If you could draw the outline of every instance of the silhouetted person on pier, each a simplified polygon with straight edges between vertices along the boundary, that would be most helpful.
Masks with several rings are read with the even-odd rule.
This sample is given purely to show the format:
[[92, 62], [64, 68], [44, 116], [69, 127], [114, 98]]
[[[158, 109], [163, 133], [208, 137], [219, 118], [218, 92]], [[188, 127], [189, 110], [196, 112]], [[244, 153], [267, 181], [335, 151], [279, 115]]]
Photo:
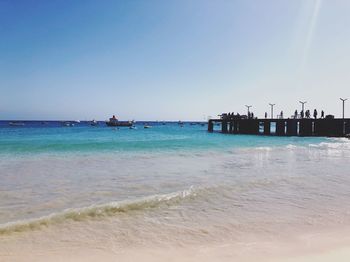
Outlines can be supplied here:
[[321, 113], [321, 117], [323, 120], [324, 116], [324, 111], [322, 109]]
[[301, 118], [304, 118], [304, 112], [303, 109], [300, 113]]
[[280, 116], [281, 119], [283, 119], [283, 111], [281, 111]]
[[317, 119], [317, 115], [318, 113], [316, 109], [314, 109], [314, 114], [313, 115], [315, 119]]
[[296, 109], [294, 113], [294, 118], [296, 119], [298, 116], [298, 111]]
[[265, 112], [265, 119], [267, 119], [267, 112]]
[[308, 109], [305, 113], [306, 118], [310, 118], [310, 111]]
[[254, 119], [254, 113], [252, 111], [251, 115], [251, 118]]

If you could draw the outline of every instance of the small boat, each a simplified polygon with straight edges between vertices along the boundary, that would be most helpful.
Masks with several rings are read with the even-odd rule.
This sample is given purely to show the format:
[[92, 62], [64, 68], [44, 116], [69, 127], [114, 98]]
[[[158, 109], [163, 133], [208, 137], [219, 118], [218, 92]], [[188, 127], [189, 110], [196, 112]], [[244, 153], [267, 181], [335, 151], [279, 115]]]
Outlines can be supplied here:
[[106, 121], [106, 125], [108, 126], [117, 127], [129, 127], [133, 126], [134, 122], [135, 121], [119, 121], [113, 114], [113, 117], [108, 120], [110, 121]]
[[22, 126], [26, 125], [22, 122], [16, 121], [12, 121], [14, 122], [9, 122], [9, 125], [12, 126]]
[[130, 126], [129, 129], [137, 129], [136, 126]]
[[90, 123], [91, 126], [97, 126], [98, 125], [98, 121], [94, 120], [93, 119]]
[[149, 125], [144, 125], [144, 128], [147, 129], [153, 127]]
[[74, 125], [74, 123], [67, 121], [63, 122], [62, 121], [62, 125], [68, 127], [73, 127]]

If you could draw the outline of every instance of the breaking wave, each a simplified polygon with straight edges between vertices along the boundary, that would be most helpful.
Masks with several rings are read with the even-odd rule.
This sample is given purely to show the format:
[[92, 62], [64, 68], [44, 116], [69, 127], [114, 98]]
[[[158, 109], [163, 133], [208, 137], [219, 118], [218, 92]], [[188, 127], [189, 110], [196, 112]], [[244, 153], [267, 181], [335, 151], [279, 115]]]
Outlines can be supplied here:
[[0, 225], [0, 235], [10, 234], [16, 232], [20, 232], [38, 229], [52, 225], [62, 223], [68, 220], [75, 221], [83, 221], [89, 219], [106, 217], [115, 215], [119, 213], [124, 213], [149, 209], [158, 208], [158, 207], [176, 205], [184, 199], [196, 196], [196, 190], [191, 186], [189, 189], [171, 193], [146, 197], [131, 201], [110, 202], [105, 204], [93, 205], [87, 207], [67, 209], [61, 212], [48, 215], [37, 218], [7, 223]]
[[350, 140], [346, 138], [330, 138], [329, 141], [316, 144], [310, 144], [309, 146], [311, 147], [323, 149], [335, 149], [350, 150]]

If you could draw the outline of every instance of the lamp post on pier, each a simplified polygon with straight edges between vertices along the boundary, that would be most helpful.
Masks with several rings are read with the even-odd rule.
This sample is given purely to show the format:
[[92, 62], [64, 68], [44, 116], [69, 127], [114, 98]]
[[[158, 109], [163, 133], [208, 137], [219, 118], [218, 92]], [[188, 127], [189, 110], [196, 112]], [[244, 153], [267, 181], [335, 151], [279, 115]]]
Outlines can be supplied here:
[[276, 104], [269, 103], [269, 104], [271, 107], [271, 119], [273, 119], [273, 108]]
[[302, 110], [303, 114], [301, 115], [305, 115], [304, 106], [307, 102], [308, 101], [300, 101], [298, 102], [302, 104]]
[[346, 129], [345, 127], [346, 123], [344, 120], [345, 116], [345, 101], [349, 100], [346, 98], [347, 99], [340, 98], [340, 99], [342, 102], [342, 111], [343, 127], [343, 134], [344, 136], [346, 132], [345, 128]]
[[245, 105], [247, 108], [247, 115], [249, 119], [250, 115], [250, 109], [249, 111], [250, 107], [253, 107], [250, 105]]
[[344, 120], [344, 115], [345, 109], [344, 111], [345, 107], [345, 101], [349, 100], [346, 98], [347, 99], [340, 98], [340, 99], [342, 102], [342, 117]]

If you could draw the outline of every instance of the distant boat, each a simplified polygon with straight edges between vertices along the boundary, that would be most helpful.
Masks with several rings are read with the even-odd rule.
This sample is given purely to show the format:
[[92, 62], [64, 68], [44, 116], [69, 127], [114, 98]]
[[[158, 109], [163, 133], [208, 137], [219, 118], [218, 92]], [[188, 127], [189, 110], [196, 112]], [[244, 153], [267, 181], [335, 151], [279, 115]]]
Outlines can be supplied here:
[[14, 122], [9, 122], [9, 125], [12, 126], [22, 126], [26, 125], [22, 122], [16, 121], [12, 121]]
[[151, 126], [146, 124], [145, 126], [144, 124], [144, 128], [147, 129], [153, 127]]
[[129, 129], [138, 129], [134, 126], [130, 126]]
[[91, 126], [97, 126], [98, 125], [98, 121], [94, 120], [93, 119], [90, 123]]
[[113, 114], [113, 117], [108, 120], [110, 121], [106, 121], [106, 125], [108, 126], [115, 127], [129, 127], [133, 126], [134, 122], [135, 121], [119, 121]]
[[76, 120], [73, 122], [77, 123], [80, 123], [80, 120]]
[[68, 127], [73, 127], [74, 125], [74, 123], [68, 121], [64, 121], [63, 123], [62, 121], [62, 125]]

